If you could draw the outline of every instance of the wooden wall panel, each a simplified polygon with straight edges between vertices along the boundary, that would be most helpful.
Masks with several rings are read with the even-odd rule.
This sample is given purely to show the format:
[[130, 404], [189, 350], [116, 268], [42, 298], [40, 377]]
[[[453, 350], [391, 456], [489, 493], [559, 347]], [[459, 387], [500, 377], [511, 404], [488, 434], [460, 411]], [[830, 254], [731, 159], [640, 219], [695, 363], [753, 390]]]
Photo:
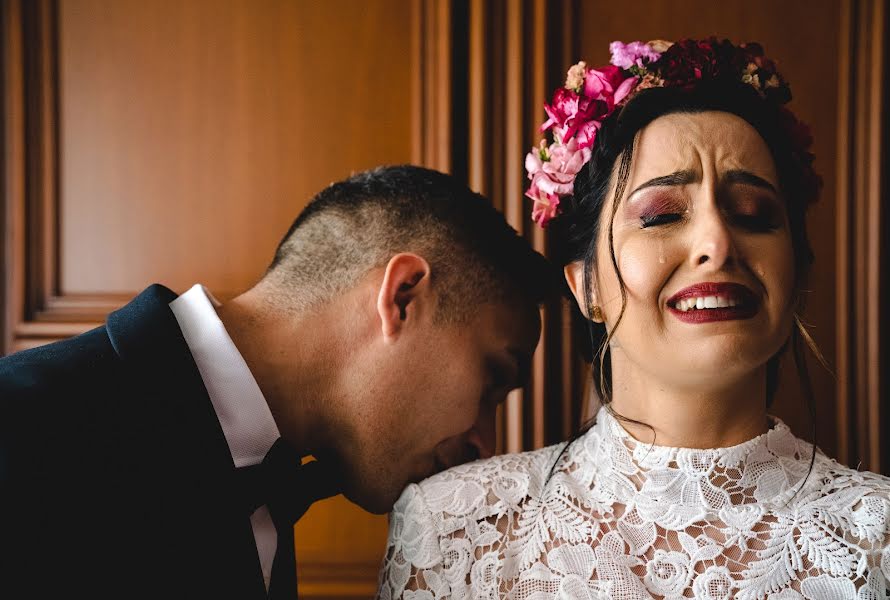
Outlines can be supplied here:
[[180, 291], [199, 279], [214, 291], [233, 292], [246, 288], [263, 272], [281, 236], [312, 193], [355, 170], [386, 163], [410, 161], [410, 59], [403, 42], [412, 17], [401, 0], [315, 2], [191, 0], [187, 2], [159, 1], [62, 0], [59, 13], [60, 211], [60, 285], [62, 294], [135, 293], [148, 281], [161, 280]]

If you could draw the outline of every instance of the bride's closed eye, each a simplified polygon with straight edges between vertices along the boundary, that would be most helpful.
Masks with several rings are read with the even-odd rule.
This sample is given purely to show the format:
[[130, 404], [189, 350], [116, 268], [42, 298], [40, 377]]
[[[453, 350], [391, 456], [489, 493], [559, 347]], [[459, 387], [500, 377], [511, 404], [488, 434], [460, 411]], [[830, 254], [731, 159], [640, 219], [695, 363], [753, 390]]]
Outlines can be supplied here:
[[664, 193], [655, 193], [640, 199], [636, 212], [640, 225], [642, 229], [663, 225], [668, 225], [680, 221], [688, 210], [686, 203], [679, 198]]
[[679, 221], [682, 217], [682, 215], [678, 213], [662, 213], [664, 214], [650, 215], [644, 215], [640, 217], [641, 227], [644, 228], [660, 225], [665, 225]]
[[771, 196], [761, 195], [738, 194], [731, 198], [726, 209], [731, 223], [752, 233], [766, 233], [780, 229], [784, 224], [783, 211], [777, 199]]

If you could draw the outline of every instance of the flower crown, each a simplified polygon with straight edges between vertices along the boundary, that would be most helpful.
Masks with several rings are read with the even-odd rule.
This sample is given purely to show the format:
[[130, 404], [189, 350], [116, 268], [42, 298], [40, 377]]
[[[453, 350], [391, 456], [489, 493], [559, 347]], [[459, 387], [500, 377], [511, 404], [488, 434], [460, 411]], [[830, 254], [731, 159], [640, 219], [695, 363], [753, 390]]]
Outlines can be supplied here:
[[[643, 89], [661, 87], [692, 88], [701, 81], [730, 77], [749, 85], [763, 98], [780, 106], [791, 100], [790, 88], [777, 69], [775, 62], [766, 57], [761, 46], [755, 42], [736, 46], [727, 40], [719, 41], [713, 37], [706, 40], [683, 40], [673, 43], [660, 40], [625, 44], [617, 41], [610, 44], [611, 64], [600, 69], [589, 69], [583, 60], [569, 69], [564, 87], [557, 89], [550, 104], [544, 106], [548, 119], [540, 128], [542, 132], [552, 131], [554, 142], [548, 145], [545, 139], [526, 156], [525, 165], [531, 185], [526, 194], [533, 202], [532, 219], [542, 227], [559, 214], [561, 199], [572, 194], [575, 176], [590, 159], [597, 133], [605, 119]], [[797, 120], [789, 110], [782, 109], [784, 121], [799, 161], [808, 172], [806, 178], [817, 188], [821, 181], [811, 168], [813, 156], [808, 151], [812, 138], [806, 125]]]

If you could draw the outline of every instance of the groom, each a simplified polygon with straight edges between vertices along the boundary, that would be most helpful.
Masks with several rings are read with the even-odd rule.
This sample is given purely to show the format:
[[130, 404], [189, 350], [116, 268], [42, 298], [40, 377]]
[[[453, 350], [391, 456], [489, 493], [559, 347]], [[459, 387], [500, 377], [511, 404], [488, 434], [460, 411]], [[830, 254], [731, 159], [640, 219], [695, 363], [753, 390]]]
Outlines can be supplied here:
[[[523, 385], [539, 334], [538, 304], [559, 290], [559, 277], [484, 199], [447, 175], [405, 165], [361, 173], [322, 190], [291, 225], [264, 277], [252, 288], [223, 305], [199, 284], [179, 296], [157, 284], [108, 317], [106, 325], [74, 338], [0, 359], [0, 598], [112, 597], [130, 598], [295, 598], [296, 584], [292, 525], [314, 500], [339, 493], [373, 513], [388, 512], [404, 486], [450, 466], [493, 453], [494, 410], [510, 390]], [[302, 456], [317, 459], [300, 466]]]

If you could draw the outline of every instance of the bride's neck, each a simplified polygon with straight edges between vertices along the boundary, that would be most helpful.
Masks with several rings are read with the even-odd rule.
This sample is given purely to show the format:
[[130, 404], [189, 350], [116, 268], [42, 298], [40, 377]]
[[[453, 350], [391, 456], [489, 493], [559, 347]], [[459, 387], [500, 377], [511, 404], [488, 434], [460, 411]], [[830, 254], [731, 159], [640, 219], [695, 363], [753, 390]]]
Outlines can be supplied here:
[[613, 363], [613, 388], [611, 409], [618, 415], [643, 424], [621, 420], [622, 426], [636, 439], [661, 446], [696, 448], [717, 448], [737, 445], [767, 431], [768, 425], [766, 414], [766, 367], [737, 379], [716, 381], [707, 386], [698, 381], [692, 386], [660, 381], [619, 359]]

